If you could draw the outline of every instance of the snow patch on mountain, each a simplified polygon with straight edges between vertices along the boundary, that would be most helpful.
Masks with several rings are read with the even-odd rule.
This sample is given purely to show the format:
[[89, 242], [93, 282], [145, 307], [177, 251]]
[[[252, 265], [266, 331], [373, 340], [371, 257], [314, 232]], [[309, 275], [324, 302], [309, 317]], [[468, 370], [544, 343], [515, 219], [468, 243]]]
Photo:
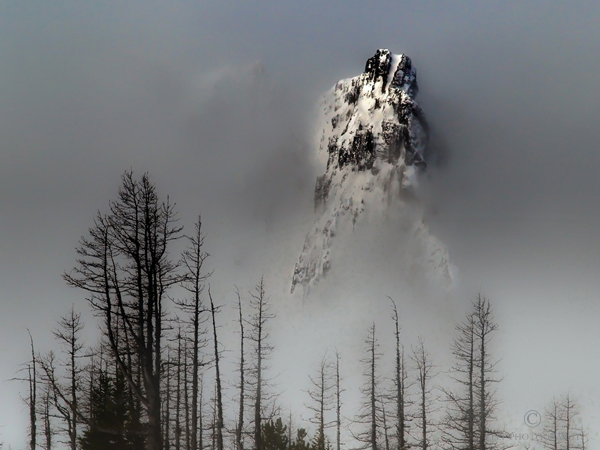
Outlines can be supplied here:
[[[423, 220], [423, 212], [416, 192], [418, 173], [426, 167], [425, 154], [428, 137], [428, 126], [424, 114], [415, 100], [418, 90], [416, 71], [407, 55], [392, 55], [387, 49], [381, 49], [366, 62], [365, 72], [357, 77], [341, 80], [325, 94], [320, 104], [320, 123], [324, 124], [318, 143], [318, 159], [325, 167], [325, 173], [317, 178], [314, 197], [315, 209], [319, 216], [305, 240], [302, 251], [294, 268], [291, 291], [298, 285], [305, 286], [305, 293], [333, 268], [335, 261], [335, 246], [345, 246], [358, 227], [382, 227], [382, 220], [398, 228], [398, 234], [406, 235], [410, 239], [398, 239], [393, 246], [403, 242], [403, 248], [397, 248], [403, 259], [411, 261], [410, 279], [419, 278], [448, 289], [454, 284], [456, 276], [446, 248], [429, 230]], [[376, 247], [377, 233], [370, 235]]]

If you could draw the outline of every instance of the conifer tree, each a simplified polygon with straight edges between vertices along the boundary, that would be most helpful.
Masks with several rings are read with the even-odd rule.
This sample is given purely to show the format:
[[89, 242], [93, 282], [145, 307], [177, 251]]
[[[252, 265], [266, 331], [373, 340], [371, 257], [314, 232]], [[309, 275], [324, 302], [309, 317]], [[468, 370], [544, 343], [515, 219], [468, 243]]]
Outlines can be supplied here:
[[287, 427], [280, 418], [275, 419], [277, 420], [269, 420], [261, 425], [261, 447], [265, 450], [287, 450], [289, 447], [289, 441], [287, 433]]
[[89, 428], [85, 431], [80, 441], [82, 450], [102, 450], [110, 448], [116, 450], [127, 450], [132, 447], [126, 442], [125, 432], [127, 417], [126, 405], [124, 399], [124, 382], [111, 377], [102, 370], [92, 388], [90, 410], [92, 418]]

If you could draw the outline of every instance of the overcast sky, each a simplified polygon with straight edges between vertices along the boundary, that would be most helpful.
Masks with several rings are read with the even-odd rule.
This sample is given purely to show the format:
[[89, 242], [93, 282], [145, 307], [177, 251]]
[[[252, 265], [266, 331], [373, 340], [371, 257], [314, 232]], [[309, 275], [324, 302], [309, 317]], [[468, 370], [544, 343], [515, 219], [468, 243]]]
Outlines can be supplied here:
[[[418, 71], [419, 101], [434, 131], [432, 142], [443, 163], [431, 166], [420, 187], [432, 231], [446, 244], [461, 276], [457, 296], [470, 297], [480, 288], [496, 301], [498, 320], [504, 324], [504, 359], [519, 376], [507, 377], [507, 393], [535, 402], [543, 394], [531, 394], [539, 373], [552, 381], [543, 395], [573, 390], [590, 405], [599, 404], [600, 318], [600, 227], [599, 70], [600, 6], [591, 2], [504, 1], [274, 2], [130, 1], [126, 2], [30, 0], [26, 2], [0, 1], [0, 439], [23, 448], [26, 418], [17, 383], [7, 381], [27, 358], [27, 327], [45, 350], [55, 321], [74, 303], [86, 310], [81, 294], [66, 288], [60, 274], [74, 266], [77, 241], [92, 223], [93, 215], [115, 197], [123, 170], [150, 171], [161, 192], [177, 201], [183, 222], [189, 225], [201, 211], [215, 267], [234, 267], [252, 281], [269, 267], [252, 265], [252, 255], [263, 252], [261, 261], [269, 263], [269, 236], [282, 234], [287, 227], [309, 230], [314, 176], [311, 114], [319, 96], [339, 79], [358, 75], [378, 47], [409, 55]], [[294, 234], [289, 250], [299, 253], [303, 235]]]

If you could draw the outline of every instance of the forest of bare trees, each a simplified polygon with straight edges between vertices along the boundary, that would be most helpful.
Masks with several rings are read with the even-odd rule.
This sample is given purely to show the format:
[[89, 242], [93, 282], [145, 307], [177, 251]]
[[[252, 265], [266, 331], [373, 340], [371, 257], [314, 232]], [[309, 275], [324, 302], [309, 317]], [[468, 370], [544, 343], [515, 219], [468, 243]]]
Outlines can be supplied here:
[[[344, 360], [335, 348], [315, 356], [314, 366], [307, 369], [306, 391], [302, 392], [308, 414], [300, 426], [285, 418], [278, 397], [277, 379], [270, 366], [271, 355], [278, 350], [270, 335], [276, 320], [265, 279], [261, 278], [253, 288], [233, 291], [235, 301], [226, 301], [212, 293], [200, 217], [191, 236], [185, 236], [173, 205], [159, 196], [147, 173], [137, 180], [132, 172], [125, 172], [117, 199], [110, 202], [107, 213], [99, 213], [77, 248], [78, 257], [73, 269], [63, 275], [66, 283], [82, 291], [101, 324], [101, 340], [94, 346], [84, 346], [81, 335], [85, 324], [75, 306], [59, 319], [54, 335], [57, 351], [39, 355], [31, 337], [31, 356], [20, 378], [27, 382], [30, 431], [29, 450], [61, 448], [88, 450], [204, 450], [315, 450], [340, 449], [401, 450], [414, 449], [487, 450], [510, 447], [510, 433], [497, 422], [500, 403], [497, 388], [502, 379], [492, 341], [498, 329], [490, 300], [479, 294], [463, 320], [456, 325], [454, 340], [447, 345], [454, 364], [446, 370], [437, 364], [422, 337], [411, 343], [402, 333], [402, 309], [390, 298], [393, 335], [383, 335], [375, 322], [364, 333], [364, 350], [357, 357], [363, 367], [360, 408], [355, 411], [345, 407]], [[586, 450], [588, 438], [577, 401], [569, 395], [552, 400], [543, 414], [543, 446], [549, 450]], [[236, 309], [238, 348], [233, 352], [223, 353], [219, 313], [225, 306]], [[388, 356], [381, 350], [380, 341], [393, 342], [394, 353]], [[188, 242], [181, 256], [175, 258], [174, 241]], [[172, 292], [180, 288], [187, 294], [178, 300]]]

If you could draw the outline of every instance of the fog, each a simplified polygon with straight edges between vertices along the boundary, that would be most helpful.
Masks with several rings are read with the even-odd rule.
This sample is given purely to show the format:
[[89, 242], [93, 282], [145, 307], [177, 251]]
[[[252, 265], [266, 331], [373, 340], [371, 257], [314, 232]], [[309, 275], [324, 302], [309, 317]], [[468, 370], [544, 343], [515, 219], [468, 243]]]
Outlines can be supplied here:
[[312, 222], [312, 200], [315, 176], [313, 107], [321, 94], [341, 78], [358, 75], [378, 47], [409, 55], [418, 71], [419, 101], [432, 127], [431, 162], [418, 187], [430, 228], [447, 246], [461, 277], [447, 308], [466, 306], [480, 289], [493, 300], [502, 332], [500, 340], [506, 377], [501, 392], [508, 397], [507, 420], [518, 425], [527, 409], [541, 409], [550, 396], [572, 390], [583, 402], [589, 423], [597, 419], [599, 354], [598, 349], [600, 243], [598, 239], [600, 183], [598, 57], [600, 5], [538, 2], [314, 2], [126, 2], [0, 2], [0, 442], [24, 448], [27, 419], [19, 394], [25, 395], [24, 386], [9, 380], [28, 357], [27, 327], [43, 350], [50, 349], [50, 330], [72, 303], [86, 311], [82, 295], [66, 287], [60, 275], [75, 264], [75, 247], [96, 213], [115, 197], [123, 171], [150, 172], [160, 191], [177, 202], [182, 222], [189, 227], [201, 212], [218, 287], [239, 285], [246, 290], [283, 255], [293, 265]]

